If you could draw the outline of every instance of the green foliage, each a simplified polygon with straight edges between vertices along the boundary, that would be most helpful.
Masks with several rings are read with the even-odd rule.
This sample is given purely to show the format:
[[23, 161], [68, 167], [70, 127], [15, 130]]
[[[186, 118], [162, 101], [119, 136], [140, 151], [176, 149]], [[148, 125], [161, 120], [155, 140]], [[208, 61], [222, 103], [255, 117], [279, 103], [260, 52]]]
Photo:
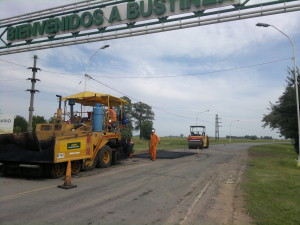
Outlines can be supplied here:
[[152, 107], [146, 104], [141, 102], [137, 102], [132, 105], [132, 115], [135, 120], [134, 123], [134, 129], [136, 130], [140, 130], [140, 139], [141, 137], [141, 128], [143, 123], [148, 122], [152, 122], [154, 119], [154, 112], [152, 111]]
[[242, 186], [246, 193], [247, 207], [251, 217], [255, 219], [256, 224], [267, 224], [278, 225], [287, 224], [294, 225], [299, 224], [300, 218], [300, 201], [297, 200], [299, 195], [300, 184], [299, 169], [296, 167], [295, 156], [292, 145], [286, 144], [276, 144], [272, 145], [262, 145], [253, 147], [248, 150], [250, 159], [248, 163], [249, 166], [245, 173], [245, 182]]
[[15, 133], [22, 132], [26, 132], [27, 130], [28, 123], [25, 118], [19, 115], [17, 115], [14, 120], [14, 127], [13, 132]]
[[[299, 153], [298, 144], [299, 139], [298, 138], [297, 112], [296, 101], [295, 88], [294, 86], [295, 82], [294, 75], [294, 71], [289, 68], [288, 71], [289, 76], [287, 78], [287, 85], [284, 93], [280, 96], [278, 101], [274, 104], [270, 102], [270, 108], [267, 109], [271, 112], [268, 114], [263, 116], [262, 122], [264, 122], [263, 127], [269, 126], [272, 129], [278, 129], [281, 135], [287, 138], [294, 140], [296, 153]], [[299, 80], [298, 83], [298, 90], [299, 88]], [[298, 68], [297, 70], [298, 74], [299, 72]]]
[[45, 123], [47, 123], [46, 119], [42, 116], [33, 116], [32, 121], [33, 132], [34, 130], [35, 132], [36, 126], [36, 124]]
[[128, 105], [124, 105], [122, 111], [123, 116], [125, 116], [127, 123], [124, 129], [121, 130], [121, 135], [123, 136], [132, 137], [133, 128], [132, 119], [133, 121], [132, 111], [132, 107], [131, 100], [127, 97], [125, 96], [121, 97], [121, 98], [125, 100], [129, 103]]
[[153, 127], [153, 122], [151, 121], [145, 121], [147, 122], [143, 122], [140, 129], [140, 137], [146, 140], [150, 140], [151, 131]]
[[122, 137], [123, 136], [130, 136], [131, 138], [133, 130], [140, 131], [140, 139], [143, 138], [148, 139], [149, 123], [151, 124], [151, 130], [154, 118], [154, 113], [152, 110], [151, 106], [141, 102], [139, 102], [132, 104], [130, 99], [128, 97], [124, 96], [120, 98], [124, 99], [125, 100], [130, 104], [123, 106], [122, 114], [126, 117], [127, 121], [125, 128], [121, 130]]
[[48, 121], [49, 124], [54, 124], [56, 122], [56, 118], [57, 117], [53, 116], [49, 118]]

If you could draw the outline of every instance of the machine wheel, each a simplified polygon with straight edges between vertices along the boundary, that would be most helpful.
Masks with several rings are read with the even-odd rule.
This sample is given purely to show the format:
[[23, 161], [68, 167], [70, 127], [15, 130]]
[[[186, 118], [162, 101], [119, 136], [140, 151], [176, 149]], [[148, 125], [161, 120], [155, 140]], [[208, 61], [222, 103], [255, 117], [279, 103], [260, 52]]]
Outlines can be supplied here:
[[64, 163], [58, 163], [54, 164], [51, 168], [51, 177], [54, 178], [59, 178], [63, 176], [64, 174], [65, 176], [66, 168], [66, 164]]
[[72, 175], [78, 174], [80, 172], [81, 168], [81, 162], [77, 160], [78, 161], [72, 161], [71, 164], [71, 171]]
[[110, 166], [112, 161], [112, 152], [111, 148], [107, 145], [106, 145], [102, 147], [98, 153], [98, 158], [97, 162], [96, 167], [106, 168]]
[[208, 140], [206, 148], [209, 148], [209, 142]]
[[199, 148], [199, 149], [203, 149], [203, 142], [201, 142]]
[[115, 164], [117, 160], [117, 152], [115, 151], [113, 152], [112, 153], [112, 164]]

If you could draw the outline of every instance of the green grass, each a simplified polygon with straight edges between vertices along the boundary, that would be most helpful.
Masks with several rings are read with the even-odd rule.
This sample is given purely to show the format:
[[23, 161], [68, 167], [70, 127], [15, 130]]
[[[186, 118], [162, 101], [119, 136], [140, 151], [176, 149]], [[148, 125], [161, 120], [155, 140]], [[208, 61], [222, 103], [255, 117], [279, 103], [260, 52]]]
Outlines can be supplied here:
[[251, 147], [249, 150], [249, 159], [248, 164], [249, 166], [245, 174], [245, 181], [242, 186], [246, 193], [247, 208], [250, 215], [258, 225], [296, 225], [300, 224], [300, 168], [296, 168], [296, 160], [297, 156], [291, 144], [273, 144], [271, 145], [263, 145]]
[[[183, 149], [187, 149], [187, 137], [179, 138], [181, 137], [162, 137], [159, 139], [161, 139], [160, 143], [158, 146], [158, 150]], [[134, 143], [135, 143], [134, 148], [135, 152], [146, 151], [148, 150], [148, 142], [150, 141], [145, 140], [141, 140], [140, 141], [138, 137], [133, 137]], [[245, 142], [257, 143], [272, 142], [272, 140], [259, 140], [239, 139], [232, 139], [232, 143], [247, 143]], [[219, 144], [224, 144], [229, 142], [229, 140], [224, 138], [223, 138], [218, 141], [215, 141], [212, 137], [210, 140], [210, 145]], [[278, 141], [280, 140], [275, 140]]]

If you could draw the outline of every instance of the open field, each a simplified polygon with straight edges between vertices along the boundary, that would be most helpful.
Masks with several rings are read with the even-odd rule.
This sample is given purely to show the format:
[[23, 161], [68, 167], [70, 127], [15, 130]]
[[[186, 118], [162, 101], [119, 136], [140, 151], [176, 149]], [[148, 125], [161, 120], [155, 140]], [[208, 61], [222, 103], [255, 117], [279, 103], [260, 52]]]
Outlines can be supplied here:
[[248, 151], [249, 157], [248, 168], [245, 174], [245, 181], [243, 184], [243, 188], [246, 193], [246, 199], [248, 211], [251, 217], [260, 225], [265, 224], [280, 225], [284, 224], [295, 225], [300, 223], [300, 202], [299, 198], [300, 190], [300, 175], [299, 177], [300, 168], [296, 168], [296, 160], [297, 156], [291, 144], [274, 144], [268, 145], [253, 146]]
[[[162, 137], [159, 139], [161, 139], [160, 143], [158, 146], [158, 150], [182, 149], [187, 149], [187, 137]], [[138, 137], [133, 137], [134, 143], [135, 143], [134, 148], [135, 152], [146, 151], [149, 149], [147, 140], [141, 140], [140, 141]], [[259, 140], [239, 139], [232, 139], [232, 143], [268, 143], [273, 142], [273, 140], [265, 140], [257, 139]], [[214, 138], [210, 138], [210, 145], [221, 144], [225, 144], [229, 143], [229, 139], [224, 138], [220, 138], [220, 140], [215, 142]], [[274, 140], [275, 143], [276, 142], [285, 142], [290, 143], [290, 141], [286, 140]]]

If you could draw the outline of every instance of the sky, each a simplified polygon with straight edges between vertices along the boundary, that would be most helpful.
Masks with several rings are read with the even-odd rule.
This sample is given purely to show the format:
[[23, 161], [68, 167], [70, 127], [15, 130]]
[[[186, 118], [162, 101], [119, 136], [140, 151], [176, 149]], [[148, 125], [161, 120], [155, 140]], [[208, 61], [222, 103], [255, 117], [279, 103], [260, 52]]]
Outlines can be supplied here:
[[[188, 135], [190, 125], [205, 125], [208, 136], [215, 137], [215, 118], [217, 113], [220, 120], [220, 138], [230, 134], [230, 126], [232, 136], [241, 136], [250, 135], [279, 137], [278, 131], [262, 127], [262, 121], [263, 115], [268, 113], [270, 102], [275, 103], [282, 94], [286, 85], [287, 69], [293, 67], [291, 44], [287, 38], [272, 27], [265, 28], [254, 26], [259, 22], [271, 24], [289, 35], [294, 43], [298, 66], [300, 54], [300, 11], [197, 27], [146, 35], [35, 51], [0, 56], [0, 113], [4, 113], [23, 116], [28, 119], [28, 111], [30, 99], [30, 93], [25, 90], [31, 89], [31, 82], [25, 79], [32, 77], [32, 72], [26, 68], [33, 66], [33, 56], [38, 55], [37, 67], [41, 69], [36, 75], [41, 81], [36, 83], [36, 89], [41, 92], [35, 94], [34, 109], [34, 115], [44, 116], [47, 120], [54, 115], [58, 106], [56, 95], [67, 96], [84, 91], [84, 77], [86, 65], [88, 74], [99, 82], [87, 79], [86, 90], [114, 95], [120, 97], [124, 94], [131, 97], [133, 103], [141, 101], [151, 106], [155, 114], [154, 126], [159, 136], [171, 136]], [[0, 19], [76, 2], [72, 0], [0, 0]], [[110, 45], [110, 47], [100, 51], [87, 63], [90, 57], [103, 45]], [[248, 4], [264, 2], [251, 0]]]

